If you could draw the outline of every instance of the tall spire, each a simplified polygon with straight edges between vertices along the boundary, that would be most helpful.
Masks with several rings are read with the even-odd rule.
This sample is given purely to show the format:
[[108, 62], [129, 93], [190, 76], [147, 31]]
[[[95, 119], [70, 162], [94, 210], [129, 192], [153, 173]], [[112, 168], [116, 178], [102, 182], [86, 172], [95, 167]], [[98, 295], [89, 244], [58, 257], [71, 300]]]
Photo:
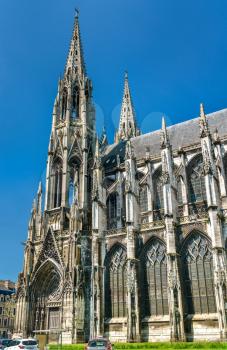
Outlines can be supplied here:
[[70, 74], [78, 72], [81, 75], [85, 74], [86, 70], [84, 61], [82, 44], [80, 35], [79, 20], [79, 14], [78, 10], [75, 10], [75, 16], [73, 32], [71, 41], [69, 51], [65, 68], [65, 76], [67, 76]]
[[136, 119], [131, 96], [128, 79], [128, 75], [125, 71], [124, 90], [122, 104], [121, 111], [119, 127], [116, 137], [116, 141], [122, 140], [126, 140], [136, 136], [140, 134], [140, 132], [136, 124]]

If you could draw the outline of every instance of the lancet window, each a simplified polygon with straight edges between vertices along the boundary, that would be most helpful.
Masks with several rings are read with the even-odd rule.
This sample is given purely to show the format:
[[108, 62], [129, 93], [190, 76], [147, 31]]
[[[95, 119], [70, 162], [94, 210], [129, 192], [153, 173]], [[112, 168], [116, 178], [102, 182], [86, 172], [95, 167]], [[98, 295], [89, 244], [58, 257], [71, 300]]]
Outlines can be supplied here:
[[167, 266], [166, 247], [161, 241], [157, 239], [153, 239], [148, 245], [142, 257], [141, 261], [142, 283], [142, 304], [143, 316], [151, 316], [168, 315], [168, 306], [167, 283]]
[[213, 267], [213, 261], [211, 245], [207, 238], [195, 231], [189, 238], [185, 244], [181, 252], [182, 262], [182, 268], [184, 275], [184, 293], [186, 301], [187, 312], [190, 314], [203, 314], [216, 312], [216, 306], [214, 292]]
[[105, 314], [106, 318], [126, 317], [127, 315], [127, 257], [126, 250], [120, 246], [116, 246], [109, 255], [107, 259], [106, 269], [105, 292], [105, 307], [106, 305]]

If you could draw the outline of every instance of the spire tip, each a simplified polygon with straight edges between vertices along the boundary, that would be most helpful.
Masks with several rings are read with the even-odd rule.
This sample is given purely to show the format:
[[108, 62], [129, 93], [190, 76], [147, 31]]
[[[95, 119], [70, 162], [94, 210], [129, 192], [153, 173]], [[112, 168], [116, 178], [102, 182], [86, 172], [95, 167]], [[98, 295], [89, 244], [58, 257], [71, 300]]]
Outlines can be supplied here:
[[77, 18], [79, 18], [79, 9], [77, 8], [75, 8], [75, 18], [79, 19]]
[[203, 117], [205, 116], [204, 108], [204, 104], [202, 103], [200, 103], [200, 116]]

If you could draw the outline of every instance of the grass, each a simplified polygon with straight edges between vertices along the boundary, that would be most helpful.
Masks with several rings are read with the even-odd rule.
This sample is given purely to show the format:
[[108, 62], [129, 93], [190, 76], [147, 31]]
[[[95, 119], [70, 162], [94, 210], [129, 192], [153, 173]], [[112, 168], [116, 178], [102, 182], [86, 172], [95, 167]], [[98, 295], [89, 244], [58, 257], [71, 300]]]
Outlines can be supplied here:
[[[166, 342], [164, 343], [115, 343], [114, 345], [114, 349], [119, 350], [129, 350], [133, 349], [146, 350], [150, 349], [152, 350], [156, 350], [163, 349], [161, 350], [182, 349], [202, 349], [206, 350], [217, 349], [227, 349], [227, 343], [209, 342], [201, 342], [179, 343], [172, 343]], [[70, 345], [62, 345], [62, 350], [83, 350], [85, 345], [86, 344], [74, 344]], [[59, 350], [59, 346], [58, 345], [50, 344], [49, 346], [50, 350]]]

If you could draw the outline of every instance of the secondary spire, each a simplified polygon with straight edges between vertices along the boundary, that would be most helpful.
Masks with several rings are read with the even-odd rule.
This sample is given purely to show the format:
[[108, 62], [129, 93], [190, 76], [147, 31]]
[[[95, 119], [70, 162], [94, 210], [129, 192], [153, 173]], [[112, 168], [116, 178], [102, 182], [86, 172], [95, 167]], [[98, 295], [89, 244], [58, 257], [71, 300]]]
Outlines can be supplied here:
[[116, 135], [116, 142], [120, 141], [121, 140], [127, 140], [140, 134], [140, 132], [136, 124], [136, 120], [135, 113], [133, 105], [129, 86], [128, 78], [128, 74], [129, 73], [125, 72], [124, 85], [124, 90], [122, 104], [121, 110], [119, 127], [118, 131]]

